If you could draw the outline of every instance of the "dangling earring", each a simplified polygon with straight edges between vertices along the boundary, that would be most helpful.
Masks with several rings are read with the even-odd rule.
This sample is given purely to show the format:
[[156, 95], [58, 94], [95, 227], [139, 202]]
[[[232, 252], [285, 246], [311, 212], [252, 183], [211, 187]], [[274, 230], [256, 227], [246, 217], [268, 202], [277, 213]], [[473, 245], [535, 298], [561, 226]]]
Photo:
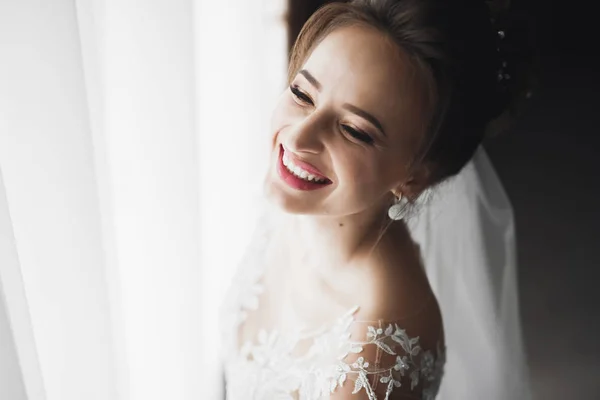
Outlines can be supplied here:
[[404, 196], [401, 193], [396, 199], [394, 203], [388, 210], [388, 215], [391, 220], [397, 221], [402, 220], [405, 216], [409, 203], [408, 199]]

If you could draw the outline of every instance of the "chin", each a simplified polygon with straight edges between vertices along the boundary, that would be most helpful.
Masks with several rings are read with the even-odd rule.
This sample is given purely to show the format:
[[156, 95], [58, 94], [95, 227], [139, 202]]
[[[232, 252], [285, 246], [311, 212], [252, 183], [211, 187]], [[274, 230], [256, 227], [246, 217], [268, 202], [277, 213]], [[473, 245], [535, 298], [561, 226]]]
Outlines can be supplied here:
[[306, 215], [324, 215], [328, 213], [320, 207], [316, 205], [314, 199], [305, 198], [301, 200], [302, 194], [295, 196], [289, 193], [276, 182], [271, 179], [265, 179], [263, 194], [268, 205], [274, 207], [279, 211], [287, 214]]
[[315, 208], [302, 203], [298, 198], [295, 198], [286, 193], [274, 183], [272, 179], [265, 179], [263, 194], [269, 205], [275, 207], [280, 211], [291, 214], [313, 214], [315, 210], [310, 208]]

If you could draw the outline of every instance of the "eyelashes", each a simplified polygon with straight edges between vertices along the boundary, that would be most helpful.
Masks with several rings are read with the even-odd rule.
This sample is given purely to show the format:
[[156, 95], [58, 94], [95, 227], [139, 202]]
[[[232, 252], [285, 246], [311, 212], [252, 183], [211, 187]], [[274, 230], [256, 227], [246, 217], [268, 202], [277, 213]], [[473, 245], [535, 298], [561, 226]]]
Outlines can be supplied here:
[[301, 91], [297, 85], [292, 85], [291, 87], [290, 85], [290, 90], [296, 99], [306, 104], [314, 105], [314, 104], [311, 98], [307, 95]]
[[365, 133], [350, 127], [347, 125], [341, 125], [343, 129], [355, 138], [364, 142], [365, 143], [369, 144], [373, 144], [374, 140], [367, 134]]
[[[374, 143], [373, 138], [369, 135], [359, 130], [353, 128], [347, 125], [341, 124], [342, 129], [356, 139], [370, 145]], [[308, 95], [301, 91], [297, 85], [290, 85], [290, 90], [294, 98], [297, 103], [303, 103], [300, 105], [307, 105], [314, 106], [314, 102], [312, 100]]]

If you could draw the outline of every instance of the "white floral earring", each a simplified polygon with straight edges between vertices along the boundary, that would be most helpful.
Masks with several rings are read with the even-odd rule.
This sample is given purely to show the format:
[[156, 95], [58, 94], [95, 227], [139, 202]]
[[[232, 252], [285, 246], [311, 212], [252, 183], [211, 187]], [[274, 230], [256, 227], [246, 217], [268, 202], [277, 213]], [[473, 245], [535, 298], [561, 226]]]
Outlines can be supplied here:
[[409, 202], [407, 198], [401, 194], [395, 199], [395, 200], [393, 205], [388, 209], [388, 214], [389, 218], [395, 221], [401, 220], [405, 217], [407, 209], [409, 205]]

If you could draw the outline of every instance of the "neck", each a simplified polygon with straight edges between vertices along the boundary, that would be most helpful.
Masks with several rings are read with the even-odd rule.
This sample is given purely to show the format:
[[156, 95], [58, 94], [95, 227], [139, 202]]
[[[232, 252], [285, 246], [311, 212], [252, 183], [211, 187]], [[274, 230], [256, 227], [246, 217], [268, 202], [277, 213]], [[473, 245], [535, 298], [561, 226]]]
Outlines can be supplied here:
[[355, 214], [339, 217], [290, 214], [282, 214], [283, 231], [290, 244], [291, 256], [302, 263], [318, 264], [320, 268], [326, 267], [337, 268], [348, 264], [353, 260], [370, 251], [378, 241], [384, 225], [388, 223], [386, 211], [379, 207]]

